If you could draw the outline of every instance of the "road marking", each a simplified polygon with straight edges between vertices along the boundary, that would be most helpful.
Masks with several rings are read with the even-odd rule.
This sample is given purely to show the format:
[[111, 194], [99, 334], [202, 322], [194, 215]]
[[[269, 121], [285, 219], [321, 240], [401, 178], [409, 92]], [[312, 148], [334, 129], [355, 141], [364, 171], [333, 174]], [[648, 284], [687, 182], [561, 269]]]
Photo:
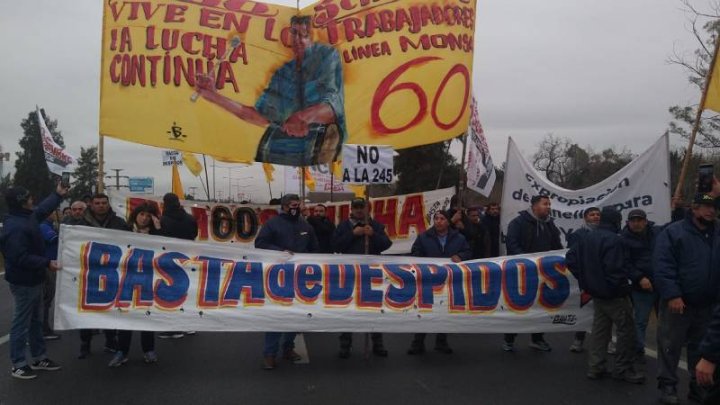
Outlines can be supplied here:
[[0, 346], [1, 346], [7, 342], [9, 341], [9, 335], [5, 335], [5, 336], [0, 337]]

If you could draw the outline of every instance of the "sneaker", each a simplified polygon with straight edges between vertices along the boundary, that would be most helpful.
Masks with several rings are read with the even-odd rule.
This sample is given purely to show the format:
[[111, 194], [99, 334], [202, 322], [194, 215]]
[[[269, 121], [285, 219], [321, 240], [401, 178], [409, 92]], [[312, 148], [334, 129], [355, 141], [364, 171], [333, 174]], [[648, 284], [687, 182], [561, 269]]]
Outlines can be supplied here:
[[515, 352], [514, 342], [509, 342], [505, 341], [502, 345], [502, 350], [506, 352]]
[[30, 365], [31, 369], [36, 370], [56, 371], [61, 369], [61, 366], [48, 358], [46, 358], [33, 363]]
[[60, 339], [60, 335], [57, 334], [53, 332], [52, 332], [45, 334], [43, 337], [43, 339], [47, 341], [58, 340]]
[[446, 343], [442, 343], [440, 344], [436, 344], [434, 348], [434, 350], [443, 354], [452, 354], [453, 352], [452, 348]]
[[529, 345], [529, 347], [535, 350], [545, 352], [549, 352], [552, 350], [550, 345], [545, 341], [544, 340], [540, 340], [538, 341], [532, 341]]
[[128, 357], [121, 352], [119, 351], [114, 355], [112, 360], [108, 363], [108, 367], [119, 367], [126, 363], [128, 361]]
[[644, 384], [646, 379], [645, 374], [631, 369], [628, 369], [623, 372], [619, 373], [613, 373], [613, 377], [614, 379], [626, 382], [633, 384]]
[[78, 356], [78, 359], [84, 359], [90, 356], [90, 347], [86, 345], [81, 345], [80, 352]]
[[32, 370], [30, 366], [27, 365], [22, 367], [16, 368], [13, 367], [11, 370], [11, 376], [15, 378], [28, 380], [29, 379], [33, 379], [37, 377], [37, 374]]
[[660, 402], [667, 405], [673, 405], [680, 404], [679, 398], [677, 395], [677, 389], [673, 386], [665, 386], [661, 387], [661, 391]]
[[582, 353], [584, 350], [583, 346], [584, 342], [583, 340], [575, 339], [573, 343], [569, 348], [570, 352], [575, 353]]
[[593, 370], [586, 372], [586, 377], [591, 380], [600, 380], [608, 376], [609, 374], [608, 372], [604, 370], [598, 371], [591, 371]]
[[181, 332], [162, 332], [157, 336], [161, 339], [179, 339], [183, 337], [184, 337], [185, 333]]
[[265, 356], [264, 358], [264, 362], [263, 369], [266, 370], [273, 370], [276, 366], [275, 356]]
[[155, 351], [149, 351], [144, 354], [144, 362], [148, 364], [157, 363], [158, 361], [158, 357]]
[[196, 335], [197, 332], [195, 331], [188, 331], [184, 332], [184, 336], [185, 335], [191, 336]]
[[388, 352], [384, 347], [383, 345], [374, 345], [372, 349], [373, 354], [379, 357], [388, 357]]
[[351, 347], [349, 346], [347, 347], [341, 347], [339, 352], [338, 353], [338, 357], [342, 359], [346, 359], [350, 357], [351, 353]]
[[290, 350], [286, 350], [283, 354], [283, 359], [293, 362], [293, 363], [301, 360], [303, 358], [292, 349], [288, 349]]

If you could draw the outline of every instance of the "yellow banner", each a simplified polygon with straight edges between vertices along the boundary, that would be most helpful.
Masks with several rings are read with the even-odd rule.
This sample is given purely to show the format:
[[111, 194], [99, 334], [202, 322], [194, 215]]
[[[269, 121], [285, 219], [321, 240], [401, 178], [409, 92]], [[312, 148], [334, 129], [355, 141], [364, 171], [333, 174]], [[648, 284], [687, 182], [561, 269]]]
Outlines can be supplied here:
[[104, 135], [153, 146], [212, 155], [227, 161], [258, 161], [297, 166], [326, 163], [337, 159], [343, 143], [390, 145], [397, 149], [441, 141], [461, 134], [468, 126], [475, 16], [475, 0], [324, 0], [299, 11], [293, 8], [242, 0], [154, 0], [131, 2], [104, 1], [103, 48], [101, 82], [100, 132]]

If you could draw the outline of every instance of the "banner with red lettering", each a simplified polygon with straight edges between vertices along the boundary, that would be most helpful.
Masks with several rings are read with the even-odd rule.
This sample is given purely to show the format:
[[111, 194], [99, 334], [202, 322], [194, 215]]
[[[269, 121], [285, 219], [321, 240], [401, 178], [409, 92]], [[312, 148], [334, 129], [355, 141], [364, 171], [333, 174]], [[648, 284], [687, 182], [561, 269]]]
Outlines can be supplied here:
[[[402, 254], [409, 253], [416, 236], [430, 227], [432, 223], [431, 219], [435, 212], [449, 207], [454, 188], [448, 188], [426, 192], [378, 198], [371, 198], [371, 215], [377, 221], [385, 225], [386, 232], [393, 242], [392, 247], [383, 253], [390, 254]], [[194, 216], [198, 222], [199, 234], [197, 240], [224, 243], [244, 244], [253, 247], [254, 240], [263, 224], [278, 213], [279, 206], [225, 203], [210, 203], [185, 200], [181, 202], [186, 211]], [[111, 206], [116, 213], [125, 218], [129, 217], [132, 209], [144, 202], [149, 201], [156, 204], [161, 208], [162, 198], [126, 194], [110, 191]], [[337, 224], [349, 217], [350, 209], [350, 201], [326, 203], [326, 215]]]
[[558, 332], [588, 330], [592, 319], [592, 306], [582, 299], [575, 280], [564, 265], [564, 251], [455, 263], [445, 259], [387, 256], [293, 254], [226, 245], [187, 241], [113, 230], [63, 225], [60, 232], [60, 258], [63, 270], [58, 273], [55, 303], [55, 328], [59, 330], [83, 328], [166, 331], [179, 330], [217, 331], [385, 332], [447, 332], [451, 333]]

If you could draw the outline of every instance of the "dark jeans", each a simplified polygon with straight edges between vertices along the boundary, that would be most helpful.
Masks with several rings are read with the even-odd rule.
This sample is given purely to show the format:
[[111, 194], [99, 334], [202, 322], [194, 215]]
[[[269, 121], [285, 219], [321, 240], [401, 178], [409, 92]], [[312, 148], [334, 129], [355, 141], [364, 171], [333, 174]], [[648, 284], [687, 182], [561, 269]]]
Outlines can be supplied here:
[[264, 357], [275, 357], [279, 350], [281, 337], [283, 340], [282, 347], [284, 352], [294, 349], [295, 345], [294, 342], [297, 332], [265, 332], [265, 341], [263, 353]]
[[632, 369], [635, 356], [636, 335], [632, 304], [629, 297], [607, 299], [594, 298], [594, 312], [592, 332], [589, 338], [589, 346], [588, 367], [590, 372], [606, 372], [607, 347], [612, 337], [613, 324], [615, 326], [617, 338], [614, 373], [619, 374]]
[[[118, 333], [118, 350], [125, 355], [127, 355], [129, 351], [131, 343], [132, 337], [132, 331], [126, 330], [119, 330]], [[154, 332], [146, 331], [140, 332], [141, 340], [141, 347], [143, 352], [146, 353], [150, 351], [154, 351]]]
[[53, 329], [51, 325], [50, 314], [53, 302], [55, 296], [56, 280], [56, 273], [48, 270], [46, 273], [46, 277], [43, 283], [43, 303], [44, 307], [43, 326], [43, 334], [49, 334], [53, 332]]
[[42, 285], [30, 286], [32, 287], [9, 284], [10, 290], [13, 296], [15, 306], [9, 338], [10, 358], [14, 368], [19, 368], [28, 365], [26, 358], [26, 354], [27, 346], [29, 346], [33, 361], [43, 360], [46, 356], [46, 350], [42, 332], [42, 319], [43, 315], [42, 296]]
[[670, 386], [676, 386], [678, 382], [677, 369], [683, 346], [687, 345], [687, 363], [691, 384], [696, 383], [695, 372], [695, 366], [700, 359], [699, 346], [710, 322], [712, 310], [711, 306], [705, 307], [696, 307], [686, 306], [682, 315], [669, 312], [667, 301], [662, 301], [659, 308], [658, 339], [658, 350], [659, 370], [658, 381], [659, 387]]
[[[436, 336], [436, 344], [435, 342], [436, 347], [444, 347], [448, 346], [447, 334], [443, 333], [437, 333]], [[424, 345], [424, 341], [427, 334], [423, 333], [416, 333], [412, 342], [412, 346], [420, 346]]]
[[643, 291], [633, 291], [632, 295], [637, 338], [636, 347], [636, 352], [644, 352], [646, 331], [652, 309], [656, 307], [658, 297], [656, 293]]
[[[544, 341], [544, 333], [533, 333], [532, 335], [531, 333], [531, 338], [532, 342]], [[518, 334], [514, 334], [506, 333], [505, 335], [504, 333], [504, 338], [505, 342], [510, 343], [514, 343], [515, 339], [516, 338]]]
[[[350, 348], [352, 345], [352, 333], [342, 333], [339, 338], [341, 348]], [[370, 333], [373, 345], [374, 346], [383, 346], [383, 337], [381, 333]]]
[[[103, 331], [105, 336], [105, 346], [112, 349], [117, 349], [117, 330], [107, 330], [107, 329]], [[81, 344], [81, 348], [85, 348], [89, 351], [93, 333], [93, 329], [81, 329], [80, 332]]]

